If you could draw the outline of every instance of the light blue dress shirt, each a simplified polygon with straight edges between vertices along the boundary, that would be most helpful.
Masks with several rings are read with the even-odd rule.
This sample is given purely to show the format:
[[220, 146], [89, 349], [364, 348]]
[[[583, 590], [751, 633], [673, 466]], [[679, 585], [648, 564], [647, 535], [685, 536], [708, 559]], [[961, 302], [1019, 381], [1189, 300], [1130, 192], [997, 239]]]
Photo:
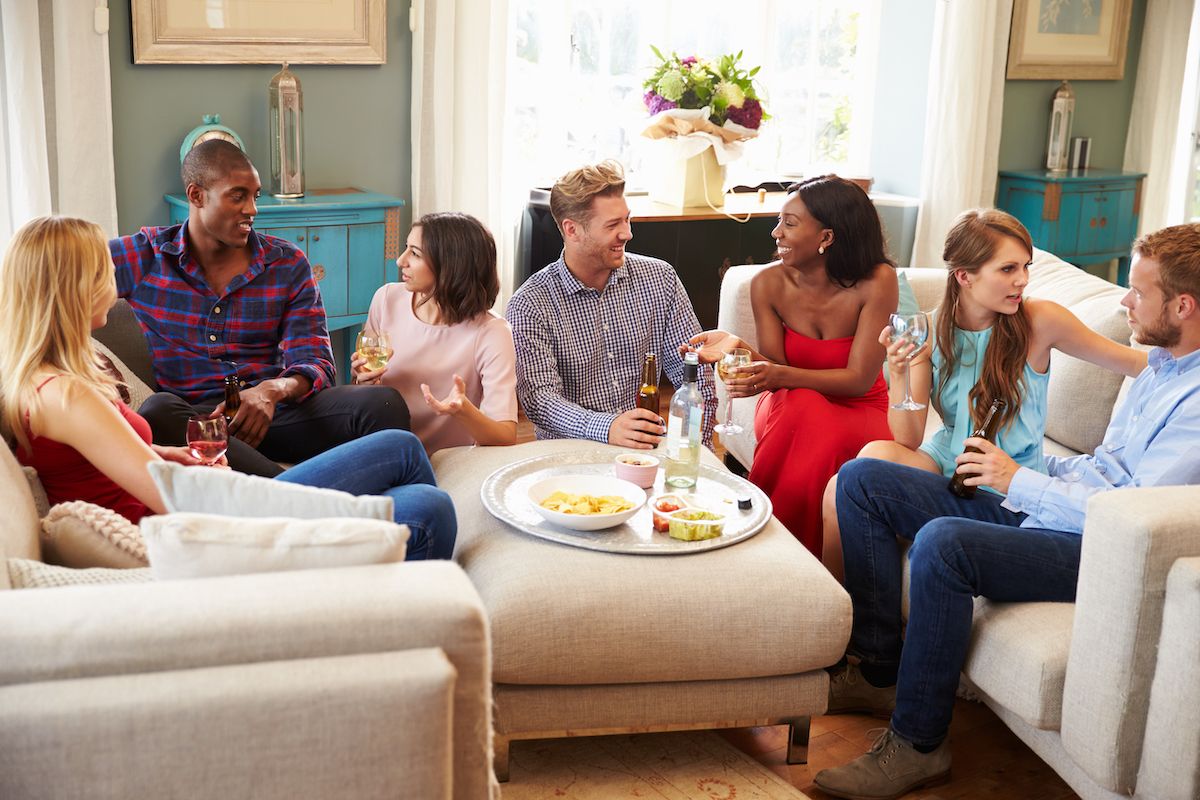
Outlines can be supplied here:
[[1071, 457], [1047, 457], [1047, 475], [1021, 467], [1011, 481], [1005, 507], [1028, 514], [1021, 527], [1038, 527], [1082, 534], [1088, 497], [1099, 492], [1126, 487], [1200, 484], [1200, 349], [1177, 359], [1161, 347], [1150, 351], [1148, 366], [1136, 380], [1124, 403], [1117, 409], [1096, 454]]
[[[660, 367], [677, 389], [683, 384], [684, 370], [679, 347], [701, 331], [687, 293], [673, 267], [662, 260], [626, 253], [625, 265], [613, 271], [602, 293], [583, 284], [570, 271], [562, 258], [530, 276], [509, 300], [506, 315], [513, 332], [517, 361], [517, 394], [524, 411], [535, 427], [536, 438], [577, 438], [606, 442], [610, 427], [618, 415], [635, 407], [645, 353], [656, 352]], [[705, 403], [702, 435], [704, 444], [710, 445], [717, 403], [711, 367], [700, 368], [699, 387]], [[660, 412], [665, 421], [668, 409], [663, 405]]]

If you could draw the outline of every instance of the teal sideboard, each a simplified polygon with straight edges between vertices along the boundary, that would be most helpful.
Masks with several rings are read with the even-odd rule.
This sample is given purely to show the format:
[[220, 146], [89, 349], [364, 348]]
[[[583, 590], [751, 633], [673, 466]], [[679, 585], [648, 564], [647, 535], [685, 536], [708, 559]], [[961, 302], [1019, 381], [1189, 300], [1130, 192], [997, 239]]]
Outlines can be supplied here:
[[1089, 169], [1056, 173], [1044, 170], [1006, 170], [999, 173], [997, 207], [1014, 215], [1027, 227], [1036, 246], [1078, 266], [1118, 259], [1118, 283], [1127, 286], [1131, 246], [1137, 232], [1144, 173]]
[[[321, 291], [330, 332], [364, 323], [376, 288], [396, 278], [395, 261], [402, 249], [400, 212], [405, 203], [397, 197], [354, 189], [311, 190], [304, 198], [286, 199], [264, 196], [257, 201], [256, 231], [290, 240], [306, 253]], [[172, 225], [182, 223], [188, 216], [187, 199], [181, 195], [165, 195]]]

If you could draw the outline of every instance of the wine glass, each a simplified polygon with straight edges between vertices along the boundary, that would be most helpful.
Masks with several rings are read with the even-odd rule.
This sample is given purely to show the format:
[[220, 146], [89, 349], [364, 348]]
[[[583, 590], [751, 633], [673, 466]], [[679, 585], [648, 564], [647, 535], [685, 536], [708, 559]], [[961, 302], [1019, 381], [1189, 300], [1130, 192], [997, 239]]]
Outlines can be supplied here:
[[[909, 363], [926, 341], [929, 333], [929, 320], [927, 314], [921, 311], [911, 315], [892, 314], [890, 318], [890, 324], [893, 330], [892, 337], [896, 340], [913, 345], [914, 349], [905, 357]], [[926, 407], [924, 403], [919, 403], [913, 400], [910, 389], [910, 365], [906, 363], [905, 376], [905, 392], [903, 402], [891, 405], [892, 409], [911, 411], [922, 409]]]
[[[745, 348], [734, 348], [724, 354], [721, 360], [717, 362], [717, 372], [721, 380], [727, 383], [730, 377], [736, 377], [735, 368], [751, 364], [751, 352]], [[715, 426], [714, 430], [723, 435], [740, 435], [744, 430], [742, 426], [734, 422], [732, 418], [732, 397], [727, 397], [725, 421]]]
[[358, 333], [356, 344], [356, 350], [366, 361], [366, 369], [376, 371], [384, 368], [394, 353], [387, 332], [365, 328]]
[[219, 414], [215, 416], [196, 416], [188, 419], [186, 438], [189, 449], [192, 455], [206, 465], [214, 465], [226, 451], [228, 446], [228, 429], [225, 417]]

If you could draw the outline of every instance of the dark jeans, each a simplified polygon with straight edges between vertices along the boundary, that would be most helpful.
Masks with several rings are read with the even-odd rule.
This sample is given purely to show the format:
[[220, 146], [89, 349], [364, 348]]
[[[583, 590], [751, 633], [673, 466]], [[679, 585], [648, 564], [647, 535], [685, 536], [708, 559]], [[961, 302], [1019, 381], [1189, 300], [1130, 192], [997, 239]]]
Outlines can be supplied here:
[[[948, 491], [946, 477], [876, 459], [854, 459], [839, 470], [836, 502], [844, 556], [845, 584], [854, 604], [850, 652], [860, 657], [873, 673], [896, 672], [897, 695], [891, 727], [902, 737], [919, 746], [936, 746], [946, 737], [959, 678], [969, 644], [975, 595], [1002, 602], [1043, 601], [1072, 602], [1075, 596], [1081, 546], [1081, 535], [1044, 529], [1019, 527], [1025, 515], [1002, 508], [1000, 496], [980, 490], [973, 499], [962, 499]], [[896, 537], [914, 542], [908, 554], [911, 565], [910, 605], [907, 628], [902, 642], [901, 595], [901, 544]]]
[[[410, 416], [405, 402], [393, 388], [381, 386], [337, 386], [323, 389], [299, 404], [284, 403], [277, 405], [269, 430], [257, 449], [231, 436], [227, 456], [231, 468], [244, 473], [273, 478], [284, 470], [275, 462], [298, 463], [341, 444], [381, 430], [410, 429]], [[194, 415], [211, 413], [216, 404], [193, 406], [178, 396], [167, 392], [159, 392], [148, 398], [137, 410], [150, 424], [154, 443], [167, 446], [182, 446], [186, 444], [187, 420]]]

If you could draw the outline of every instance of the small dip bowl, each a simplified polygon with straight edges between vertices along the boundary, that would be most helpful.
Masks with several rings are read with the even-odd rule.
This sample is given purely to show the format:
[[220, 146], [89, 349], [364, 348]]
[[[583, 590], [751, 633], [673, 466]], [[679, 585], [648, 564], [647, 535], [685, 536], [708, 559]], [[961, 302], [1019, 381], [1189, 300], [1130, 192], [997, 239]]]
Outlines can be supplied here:
[[722, 535], [725, 517], [717, 513], [697, 508], [684, 508], [671, 513], [669, 519], [669, 535], [673, 538], [686, 541], [696, 541], [714, 538]]
[[671, 514], [681, 509], [689, 508], [690, 504], [681, 496], [672, 494], [665, 494], [653, 498], [651, 505], [653, 520], [653, 527], [655, 531], [665, 533], [669, 531]]
[[652, 488], [658, 475], [659, 459], [654, 456], [635, 453], [623, 453], [615, 457], [615, 477], [629, 481], [644, 489]]

